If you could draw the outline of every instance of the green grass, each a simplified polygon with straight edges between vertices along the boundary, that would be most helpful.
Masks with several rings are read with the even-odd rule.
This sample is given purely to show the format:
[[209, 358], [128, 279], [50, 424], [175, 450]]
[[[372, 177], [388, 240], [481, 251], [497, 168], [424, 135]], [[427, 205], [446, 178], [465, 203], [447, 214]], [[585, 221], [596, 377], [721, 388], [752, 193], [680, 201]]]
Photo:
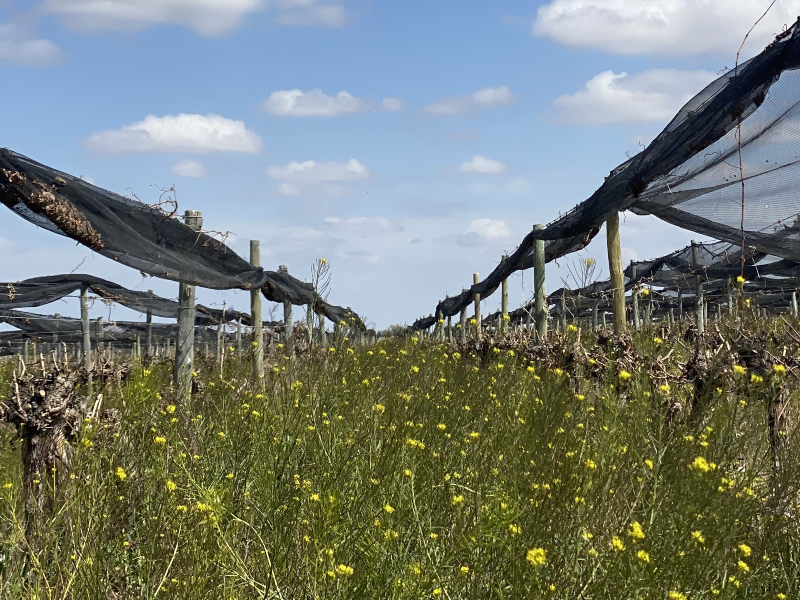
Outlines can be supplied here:
[[[612, 363], [598, 378], [571, 378], [571, 369], [528, 362], [519, 351], [496, 350], [481, 358], [443, 346], [393, 342], [370, 349], [348, 349], [346, 342], [293, 365], [283, 356], [268, 373], [262, 394], [250, 388], [248, 361], [228, 360], [222, 373], [208, 365], [197, 367], [204, 389], [188, 406], [175, 406], [168, 390], [169, 364], [140, 368], [122, 385], [105, 389], [105, 406], [121, 410], [120, 424], [86, 423], [67, 481], [58, 489], [57, 511], [38, 527], [36, 557], [26, 552], [20, 457], [4, 432], [0, 465], [0, 593], [3, 598], [137, 599], [142, 598], [229, 599], [270, 598], [543, 598], [632, 599], [799, 598], [797, 501], [796, 385], [790, 375], [764, 374], [764, 381], [756, 384], [724, 367], [731, 386], [721, 388], [690, 418], [675, 414], [676, 403], [687, 407], [691, 383], [671, 384], [668, 390], [650, 376], [657, 355], [669, 366], [687, 358], [687, 349], [674, 340], [659, 344], [643, 334], [628, 381]], [[764, 398], [785, 385], [790, 408], [781, 472], [772, 476]], [[7, 377], [0, 394], [10, 395]]]

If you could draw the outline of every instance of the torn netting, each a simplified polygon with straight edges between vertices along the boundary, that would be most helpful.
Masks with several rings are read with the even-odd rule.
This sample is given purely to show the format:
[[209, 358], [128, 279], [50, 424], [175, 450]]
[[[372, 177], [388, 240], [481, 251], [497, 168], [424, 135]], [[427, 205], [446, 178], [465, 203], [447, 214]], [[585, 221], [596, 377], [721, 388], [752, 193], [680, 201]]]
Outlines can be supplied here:
[[[800, 48], [800, 20], [783, 33], [761, 53], [715, 80], [688, 102], [646, 149], [613, 170], [595, 193], [564, 216], [525, 237], [513, 254], [497, 266], [488, 277], [460, 295], [440, 301], [436, 310], [450, 317], [468, 305], [475, 293], [487, 298], [512, 273], [532, 266], [534, 240], [545, 240], [545, 258], [547, 262], [585, 247], [598, 232], [609, 215], [629, 208], [639, 214], [652, 214], [672, 224], [731, 243], [743, 244], [778, 257], [800, 262], [800, 207], [797, 190], [800, 179]], [[742, 219], [742, 178], [745, 192], [744, 215]], [[741, 137], [741, 172], [739, 157]]]
[[0, 149], [0, 202], [26, 220], [45, 229], [73, 239], [99, 253], [120, 263], [156, 277], [212, 289], [261, 289], [266, 298], [275, 302], [288, 301], [295, 305], [312, 305], [317, 313], [361, 326], [361, 321], [353, 310], [330, 305], [317, 295], [312, 285], [295, 278], [285, 272], [271, 272], [252, 266], [222, 242], [205, 233], [195, 231], [187, 225], [156, 208], [102, 189], [76, 177], [49, 167], [8, 149]]

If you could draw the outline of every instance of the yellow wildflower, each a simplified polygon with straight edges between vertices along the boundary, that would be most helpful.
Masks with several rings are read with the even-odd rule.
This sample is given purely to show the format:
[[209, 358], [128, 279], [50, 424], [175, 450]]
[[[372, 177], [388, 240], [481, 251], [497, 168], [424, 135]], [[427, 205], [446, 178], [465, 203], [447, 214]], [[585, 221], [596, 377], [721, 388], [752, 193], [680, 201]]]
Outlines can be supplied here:
[[533, 548], [528, 550], [526, 555], [526, 559], [531, 565], [535, 567], [539, 567], [545, 565], [547, 561], [546, 550], [542, 548]]

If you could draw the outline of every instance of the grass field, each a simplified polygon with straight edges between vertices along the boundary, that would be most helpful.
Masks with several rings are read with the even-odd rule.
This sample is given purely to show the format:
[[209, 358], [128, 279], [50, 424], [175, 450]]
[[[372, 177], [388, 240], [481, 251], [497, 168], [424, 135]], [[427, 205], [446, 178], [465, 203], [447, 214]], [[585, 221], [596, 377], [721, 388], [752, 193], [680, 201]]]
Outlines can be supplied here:
[[[569, 331], [543, 361], [522, 341], [456, 348], [413, 339], [354, 349], [344, 340], [293, 362], [281, 354], [270, 364], [263, 391], [251, 387], [249, 362], [229, 357], [222, 372], [208, 364], [197, 365], [199, 389], [190, 406], [176, 406], [170, 396], [168, 364], [137, 365], [124, 383], [106, 387], [104, 407], [120, 411], [85, 423], [68, 473], [55, 492], [54, 512], [43, 517], [27, 540], [20, 454], [10, 443], [14, 432], [3, 432], [0, 459], [0, 594], [3, 598], [138, 599], [362, 598], [779, 599], [800, 597], [798, 503], [797, 386], [789, 360], [755, 369], [710, 357], [701, 396], [692, 400], [698, 384], [682, 374], [695, 346], [675, 333], [641, 332], [629, 349], [596, 346], [596, 335]], [[774, 455], [769, 445], [768, 405], [779, 396], [787, 408]], [[774, 324], [760, 324], [771, 353], [781, 357], [788, 331]], [[7, 371], [0, 392], [7, 400], [12, 392]]]

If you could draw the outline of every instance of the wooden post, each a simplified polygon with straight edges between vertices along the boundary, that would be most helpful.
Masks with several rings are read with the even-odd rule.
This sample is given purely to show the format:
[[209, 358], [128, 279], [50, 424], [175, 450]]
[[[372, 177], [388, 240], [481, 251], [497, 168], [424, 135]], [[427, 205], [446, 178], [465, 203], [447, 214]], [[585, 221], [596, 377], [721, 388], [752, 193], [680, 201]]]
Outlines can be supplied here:
[[318, 316], [318, 343], [323, 347], [327, 345], [327, 339], [325, 328], [325, 319], [324, 315], [320, 314]]
[[[480, 294], [476, 293], [473, 294], [474, 304], [474, 318], [476, 322], [476, 334], [478, 339], [480, 339], [482, 335], [482, 328], [480, 306]], [[479, 283], [479, 274], [474, 272], [473, 277], [473, 285]]]
[[[544, 240], [536, 239], [534, 242], [534, 290], [535, 302], [534, 313], [537, 341], [541, 342], [546, 338], [548, 326], [547, 317], [547, 307], [545, 299], [545, 251]], [[536, 224], [532, 227], [534, 231], [540, 230], [544, 228], [544, 224]]]
[[141, 335], [137, 334], [136, 339], [135, 347], [135, 351], [136, 359], [137, 359], [141, 361], [142, 356], [141, 343]]
[[[500, 328], [499, 332], [502, 336], [508, 330], [506, 325], [508, 314], [508, 278], [503, 278], [501, 285], [501, 309]], [[507, 254], [503, 254], [501, 260], [501, 264], [507, 260], [508, 256]]]
[[[251, 291], [251, 311], [252, 343], [253, 351], [252, 355], [253, 369], [253, 374], [255, 385], [260, 386], [263, 384], [264, 372], [264, 355], [262, 321], [261, 289], [255, 289]], [[250, 262], [253, 267], [261, 267], [260, 240], [250, 240]]]
[[[173, 377], [177, 390], [177, 398], [180, 403], [187, 404], [191, 398], [192, 382], [192, 375], [194, 363], [194, 335], [196, 310], [195, 293], [195, 286], [180, 282], [179, 287], [178, 327]], [[202, 228], [203, 220], [201, 211], [187, 210], [184, 214], [184, 222], [192, 229], [199, 232]]]
[[696, 316], [697, 330], [699, 334], [703, 334], [705, 330], [705, 319], [703, 291], [703, 284], [700, 276], [698, 273], [698, 266], [697, 249], [695, 240], [691, 240], [693, 268], [695, 272], [696, 306]]
[[609, 266], [611, 277], [611, 287], [613, 291], [612, 309], [613, 317], [613, 330], [615, 335], [620, 335], [625, 332], [626, 326], [625, 319], [625, 292], [623, 271], [622, 266], [620, 236], [619, 231], [619, 213], [615, 212], [608, 217], [606, 222], [607, 234], [607, 247]]
[[242, 321], [241, 316], [237, 319], [236, 341], [237, 357], [241, 359], [242, 349]]
[[592, 311], [592, 326], [595, 331], [598, 327], [598, 315], [599, 303], [599, 299], [596, 299], [593, 304]]
[[[459, 321], [461, 329], [459, 337], [462, 342], [465, 342], [467, 337], [467, 307], [465, 306], [461, 309]], [[466, 288], [462, 289], [462, 293], [467, 292]]]
[[631, 276], [633, 284], [632, 291], [632, 299], [633, 321], [635, 329], [639, 330], [641, 325], [640, 321], [639, 306], [639, 287], [637, 283], [636, 284], [637, 269], [632, 259], [630, 267], [631, 267]]
[[[92, 383], [91, 364], [92, 360], [91, 355], [91, 329], [89, 316], [88, 297], [89, 285], [83, 284], [81, 288], [80, 305], [82, 336], [83, 365], [87, 375], [87, 384], [88, 396], [92, 397]], [[87, 405], [82, 407], [86, 409]]]
[[452, 317], [448, 315], [447, 320], [447, 338], [450, 343], [454, 342], [453, 341], [452, 326]]
[[798, 315], [798, 306], [797, 295], [796, 291], [793, 291], [791, 297], [791, 312], [792, 316], [796, 318]]
[[[153, 345], [152, 326], [152, 310], [147, 308], [146, 319], [146, 355], [149, 359], [153, 354], [152, 345]], [[148, 296], [151, 297], [153, 296], [153, 291], [148, 289]]]
[[306, 310], [307, 332], [309, 349], [313, 346], [314, 317], [313, 307], [313, 303], [306, 306]]
[[[287, 351], [292, 358], [294, 356], [293, 345], [293, 311], [291, 302], [288, 300], [283, 300], [284, 318], [284, 340]], [[288, 267], [285, 265], [279, 265], [279, 273], [288, 273]]]
[[683, 320], [683, 300], [682, 289], [678, 288], [678, 320], [681, 321]]

